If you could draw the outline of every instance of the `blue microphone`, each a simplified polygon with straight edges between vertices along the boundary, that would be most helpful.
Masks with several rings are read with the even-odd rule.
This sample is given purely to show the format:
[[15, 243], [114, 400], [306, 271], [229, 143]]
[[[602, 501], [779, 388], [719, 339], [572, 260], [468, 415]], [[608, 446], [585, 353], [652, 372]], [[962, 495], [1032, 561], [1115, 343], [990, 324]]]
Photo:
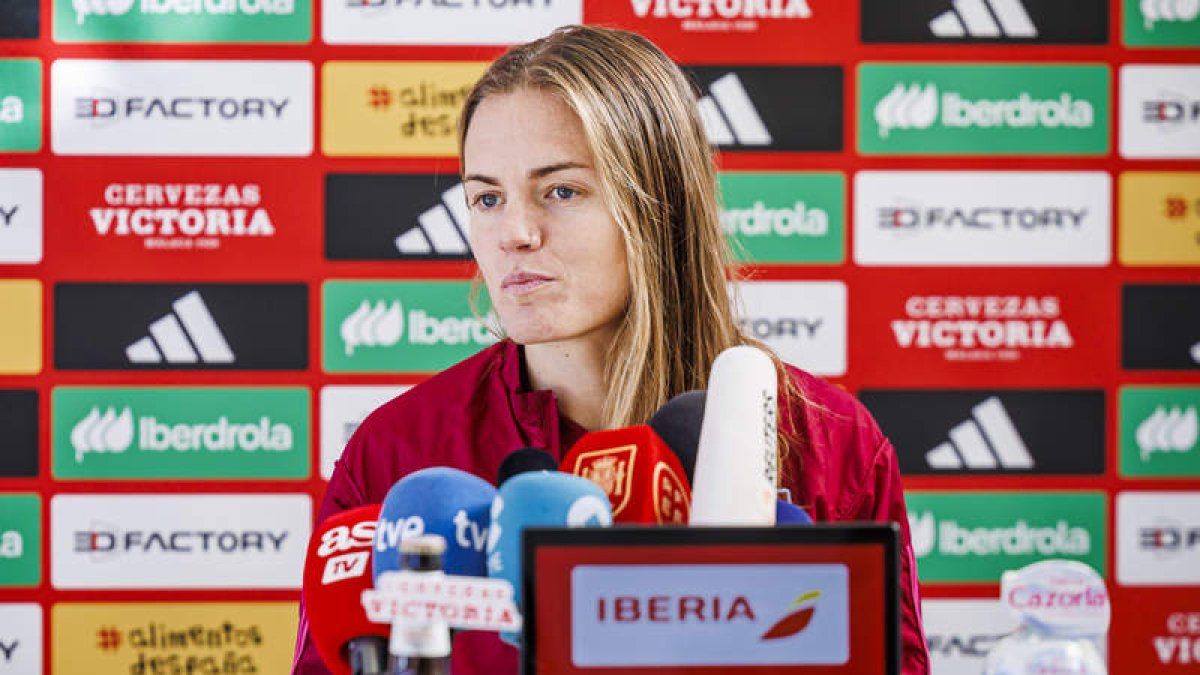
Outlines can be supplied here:
[[[500, 488], [491, 507], [491, 525], [487, 545], [487, 576], [510, 581], [519, 607], [522, 599], [521, 560], [522, 531], [528, 527], [607, 527], [612, 525], [612, 511], [608, 495], [592, 481], [576, 476], [559, 472], [535, 471], [512, 476]], [[516, 633], [501, 633], [501, 638], [513, 645], [520, 647], [520, 635]]]
[[400, 545], [405, 538], [425, 534], [438, 534], [446, 540], [443, 568], [446, 574], [487, 577], [485, 551], [489, 535], [489, 515], [496, 492], [495, 488], [482, 479], [461, 470], [444, 467], [433, 467], [414, 472], [397, 481], [388, 492], [383, 502], [376, 530], [372, 556], [372, 573], [376, 583], [381, 572], [401, 570]]
[[814, 522], [810, 515], [802, 508], [789, 502], [777, 500], [776, 505], [776, 525], [810, 525]]

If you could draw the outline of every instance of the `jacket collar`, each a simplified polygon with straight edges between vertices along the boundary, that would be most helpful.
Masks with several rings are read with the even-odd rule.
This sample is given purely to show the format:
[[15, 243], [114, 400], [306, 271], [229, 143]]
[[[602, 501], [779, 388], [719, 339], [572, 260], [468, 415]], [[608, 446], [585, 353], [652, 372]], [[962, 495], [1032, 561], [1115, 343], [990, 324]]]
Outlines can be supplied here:
[[499, 346], [500, 351], [499, 380], [506, 393], [517, 425], [529, 447], [544, 449], [558, 460], [562, 459], [568, 450], [586, 431], [573, 421], [560, 416], [555, 394], [550, 390], [530, 390], [525, 375], [523, 347], [506, 338]]

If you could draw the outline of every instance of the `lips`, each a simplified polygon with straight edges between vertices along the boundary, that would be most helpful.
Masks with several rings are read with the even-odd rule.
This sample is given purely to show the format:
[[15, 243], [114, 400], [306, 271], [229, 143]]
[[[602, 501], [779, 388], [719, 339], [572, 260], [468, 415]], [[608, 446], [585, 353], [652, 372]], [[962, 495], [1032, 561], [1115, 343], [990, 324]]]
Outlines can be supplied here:
[[507, 292], [518, 294], [530, 292], [547, 284], [554, 281], [553, 277], [541, 273], [524, 271], [520, 271], [510, 273], [503, 278], [501, 285], [501, 289]]

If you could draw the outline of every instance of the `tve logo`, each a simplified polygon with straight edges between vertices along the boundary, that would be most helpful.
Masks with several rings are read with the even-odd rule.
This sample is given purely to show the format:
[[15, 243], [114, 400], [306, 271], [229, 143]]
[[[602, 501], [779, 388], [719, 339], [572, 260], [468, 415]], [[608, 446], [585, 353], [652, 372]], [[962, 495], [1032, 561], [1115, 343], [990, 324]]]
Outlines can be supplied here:
[[822, 53], [853, 40], [853, 3], [833, 0], [640, 0], [613, 0], [586, 3], [584, 20], [586, 24], [614, 26], [628, 29], [645, 36], [678, 60], [689, 63], [719, 62], [734, 63], [784, 63], [794, 60], [794, 45], [803, 44], [814, 53]]
[[40, 605], [35, 603], [22, 603], [18, 604], [0, 604], [0, 672], [31, 675], [42, 673], [42, 610]]
[[40, 496], [34, 494], [0, 494], [0, 587], [13, 586], [37, 586], [41, 579], [41, 535], [42, 529]]
[[816, 374], [831, 376], [845, 375], [847, 365], [847, 289], [843, 282], [791, 282], [756, 281], [741, 283], [733, 290], [740, 294], [743, 305], [738, 317], [739, 326], [747, 334], [765, 342], [785, 361]]
[[119, 61], [59, 59], [52, 66], [52, 144], [55, 153], [69, 155], [116, 155], [307, 156], [313, 149], [313, 67], [308, 61]]
[[4, 330], [0, 332], [0, 375], [33, 375], [41, 371], [42, 363], [42, 289], [40, 281], [27, 279], [0, 279], [0, 317], [5, 317]]
[[[457, 122], [463, 104], [471, 88], [488, 66], [482, 62], [350, 62], [328, 61], [322, 67], [322, 152], [332, 156], [437, 156], [454, 157], [457, 153]], [[334, 6], [338, 0], [332, 0], [326, 7]]]
[[974, 154], [1099, 155], [1108, 152], [1109, 98], [1109, 73], [1107, 67], [1096, 65], [1068, 66], [965, 64], [864, 64], [859, 66], [858, 145], [863, 154]]
[[1102, 0], [862, 0], [862, 37], [864, 43], [935, 43], [954, 44], [965, 43], [988, 44], [1106, 44], [1108, 40], [1108, 2]]
[[859, 396], [896, 447], [903, 474], [1027, 473], [1046, 474], [1100, 474], [1104, 473], [1105, 403], [1103, 390], [963, 390], [941, 391], [917, 390], [863, 390]]
[[1200, 583], [1200, 492], [1121, 492], [1117, 498], [1117, 535], [1116, 557], [1118, 582], [1124, 585], [1145, 586], [1193, 586]]
[[1124, 44], [1133, 47], [1179, 47], [1200, 46], [1200, 4], [1193, 0], [1124, 0], [1123, 14], [1124, 20]]
[[304, 556], [311, 529], [311, 498], [307, 495], [59, 495], [51, 499], [51, 578], [55, 588], [299, 588]]
[[1162, 369], [1167, 370], [1200, 370], [1200, 285], [1132, 285], [1122, 287], [1122, 367], [1131, 370]]
[[788, 172], [769, 173], [723, 172], [718, 176], [722, 200], [721, 223], [737, 259], [746, 262], [775, 263], [842, 263], [845, 256], [844, 231], [844, 207], [845, 179], [841, 173], [810, 173]]
[[[26, 151], [31, 152], [41, 150], [42, 91], [41, 64], [39, 59], [0, 59], [0, 152]], [[0, 20], [0, 31], [6, 29]], [[6, 3], [5, 7], [11, 7], [11, 3]], [[0, 7], [0, 12], [6, 11]]]
[[459, 178], [451, 175], [373, 174], [328, 174], [325, 181], [326, 193], [325, 246], [326, 258], [333, 260], [469, 260], [471, 256], [468, 239], [469, 213], [464, 190]]
[[39, 399], [37, 390], [6, 390], [0, 390], [0, 438], [4, 439], [3, 452], [0, 452], [0, 478], [25, 477], [32, 478], [38, 475], [39, 462], [38, 449], [39, 427]]
[[52, 445], [55, 478], [127, 478], [158, 477], [199, 478], [307, 478], [309, 474], [309, 394], [307, 388], [135, 388], [131, 389], [56, 387], [52, 395], [54, 418]]
[[294, 602], [253, 602], [233, 603], [173, 602], [131, 603], [56, 603], [51, 611], [52, 631], [51, 648], [55, 674], [84, 673], [164, 673], [182, 669], [181, 664], [193, 664], [193, 672], [262, 673], [282, 673], [290, 671], [297, 623]]
[[1120, 70], [1120, 152], [1123, 157], [1193, 159], [1200, 158], [1200, 67], [1176, 65], [1123, 65]]
[[298, 370], [307, 368], [307, 287], [302, 284], [63, 284], [55, 286], [55, 365], [61, 369], [237, 369]]
[[42, 211], [43, 191], [42, 172], [38, 169], [0, 169], [0, 264], [27, 264], [41, 262], [43, 250], [43, 215]]
[[1200, 172], [1122, 172], [1119, 181], [1119, 208], [1120, 218], [1119, 255], [1122, 263], [1128, 265], [1200, 265]]
[[948, 492], [926, 493], [909, 491], [906, 498], [913, 548], [918, 558], [922, 582], [994, 582], [1002, 573], [1043, 559], [1058, 558], [1082, 561], [1105, 574], [1106, 508], [1104, 494], [1096, 492]]
[[951, 172], [919, 171], [906, 172], [862, 171], [855, 175], [855, 261], [863, 265], [1050, 265], [1097, 266], [1109, 263], [1111, 240], [1111, 179], [1106, 172]]
[[841, 66], [771, 67], [696, 66], [687, 69], [700, 89], [699, 110], [710, 143], [723, 151], [789, 151], [840, 152], [843, 146], [842, 111], [843, 72]]
[[255, 43], [305, 43], [311, 39], [311, 8], [309, 0], [193, 0], [178, 3], [170, 0], [54, 0], [54, 38], [56, 42]]
[[[849, 570], [841, 564], [701, 564], [693, 565], [579, 565], [571, 571], [571, 658], [576, 666], [619, 668], [666, 666], [799, 665], [839, 665], [849, 662]], [[684, 651], [677, 646], [685, 641], [688, 646]], [[786, 621], [803, 616], [810, 620]]]
[[559, 26], [583, 23], [582, 0], [490, 0], [486, 2], [409, 2], [405, 0], [332, 0], [322, 5], [322, 38], [328, 44], [346, 44], [503, 45], [527, 42], [543, 36]]
[[322, 478], [329, 479], [333, 472], [334, 466], [353, 434], [364, 419], [377, 408], [406, 391], [412, 387], [399, 385], [387, 386], [370, 386], [328, 385], [321, 388], [320, 397], [320, 469]]
[[1161, 387], [1125, 386], [1120, 389], [1120, 469], [1123, 476], [1200, 476], [1200, 387]]
[[1017, 628], [1019, 623], [998, 600], [969, 600], [924, 598], [922, 602], [922, 619], [933, 672], [944, 673], [972, 673], [984, 671], [986, 656], [999, 641]]
[[469, 302], [469, 282], [412, 281], [380, 282], [328, 281], [323, 286], [323, 361], [325, 370], [332, 372], [435, 372], [455, 363], [496, 342], [496, 336], [489, 327], [497, 323], [492, 313], [480, 319], [473, 314]]
[[[35, 39], [39, 37], [40, 31], [40, 10], [38, 0], [10, 0], [0, 5], [0, 39]], [[31, 668], [29, 672], [37, 672], [41, 669]]]

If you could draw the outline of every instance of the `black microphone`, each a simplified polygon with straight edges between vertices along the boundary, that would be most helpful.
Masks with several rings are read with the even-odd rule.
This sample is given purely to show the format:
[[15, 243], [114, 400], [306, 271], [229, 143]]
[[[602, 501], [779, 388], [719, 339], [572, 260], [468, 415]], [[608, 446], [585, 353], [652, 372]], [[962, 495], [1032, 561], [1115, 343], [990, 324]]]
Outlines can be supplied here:
[[691, 390], [675, 396], [657, 410], [647, 423], [677, 456], [689, 482], [693, 481], [700, 434], [705, 412], [706, 390]]
[[505, 457], [500, 464], [497, 475], [497, 486], [502, 485], [510, 478], [519, 474], [536, 471], [559, 471], [559, 465], [552, 455], [543, 450], [528, 447], [519, 449]]

